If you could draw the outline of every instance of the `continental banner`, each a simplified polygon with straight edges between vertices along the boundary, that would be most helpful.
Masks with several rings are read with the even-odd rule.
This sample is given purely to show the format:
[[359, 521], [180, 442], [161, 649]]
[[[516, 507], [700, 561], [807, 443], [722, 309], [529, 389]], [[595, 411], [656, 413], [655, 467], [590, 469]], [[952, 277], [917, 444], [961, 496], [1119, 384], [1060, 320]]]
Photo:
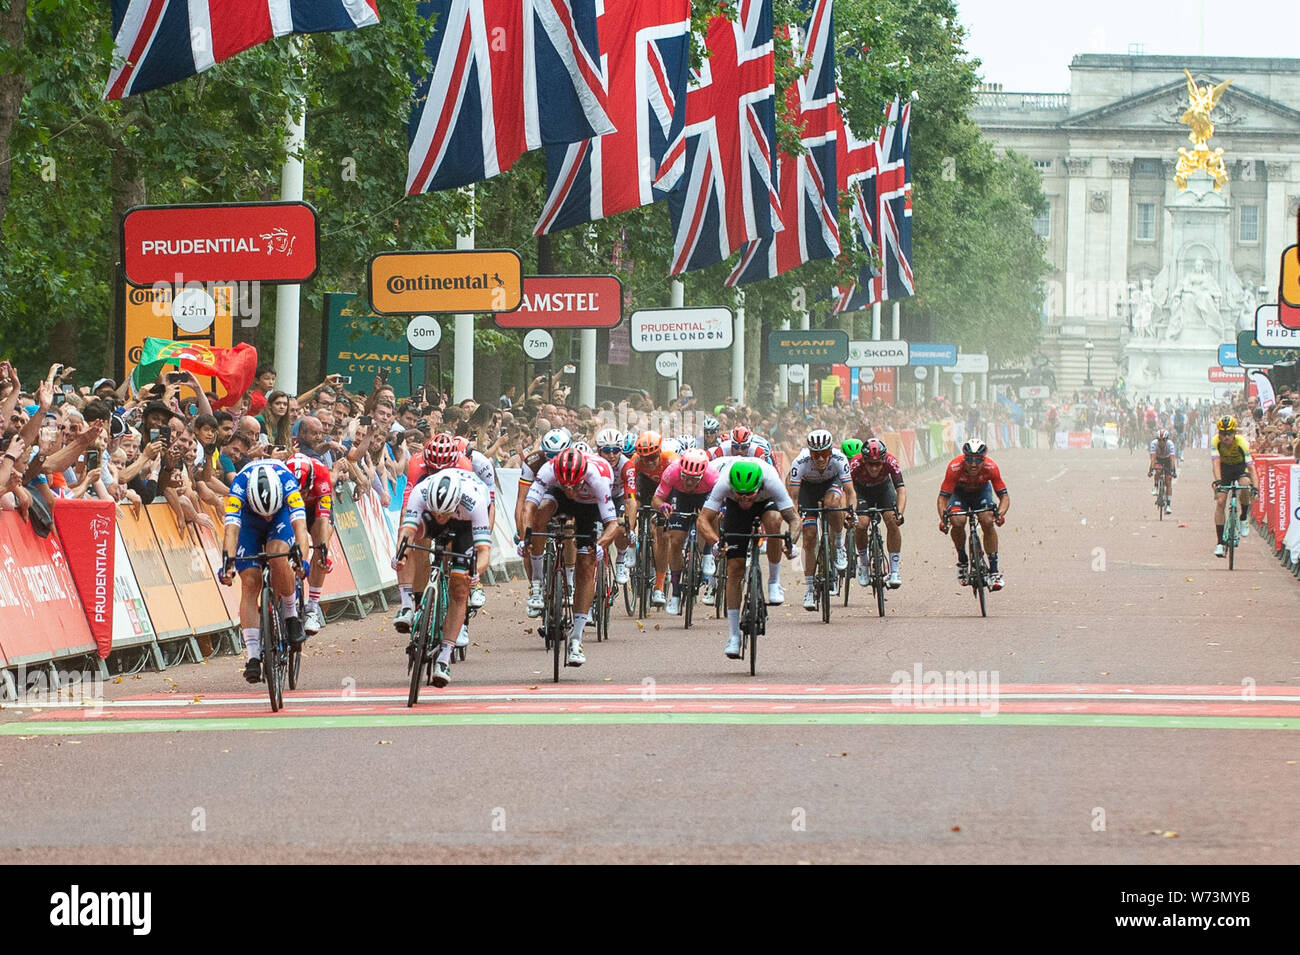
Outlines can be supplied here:
[[139, 586], [136, 580], [119, 528], [115, 528], [113, 643], [114, 649], [156, 642], [156, 636]]
[[54, 508], [54, 516], [59, 536], [68, 560], [69, 569], [76, 584], [100, 658], [106, 660], [111, 651], [113, 635], [113, 591], [115, 548], [115, 504], [111, 501], [57, 499]]
[[228, 613], [218, 584], [202, 547], [189, 532], [181, 527], [172, 508], [167, 503], [154, 503], [146, 507], [153, 530], [191, 630], [196, 634], [225, 630], [237, 625]]
[[336, 532], [359, 594], [368, 594], [384, 589], [357, 506], [348, 486], [335, 487], [332, 511], [334, 515]]
[[97, 648], [63, 550], [56, 534], [38, 538], [28, 522], [13, 511], [0, 512], [0, 646], [9, 665], [39, 662], [71, 655], [95, 652]]
[[192, 631], [145, 508], [141, 507], [123, 506], [118, 508], [118, 526], [139, 590], [142, 595], [158, 640], [191, 635]]

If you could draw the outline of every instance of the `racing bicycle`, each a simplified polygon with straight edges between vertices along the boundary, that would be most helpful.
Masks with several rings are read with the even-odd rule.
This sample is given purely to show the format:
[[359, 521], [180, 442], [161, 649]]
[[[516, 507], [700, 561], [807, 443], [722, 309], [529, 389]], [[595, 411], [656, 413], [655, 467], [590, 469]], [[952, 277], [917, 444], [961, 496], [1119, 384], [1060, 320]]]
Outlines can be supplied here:
[[1258, 493], [1254, 486], [1249, 484], [1239, 484], [1235, 482], [1226, 485], [1219, 483], [1214, 484], [1217, 492], [1228, 492], [1228, 497], [1223, 536], [1229, 570], [1233, 570], [1235, 561], [1234, 554], [1236, 549], [1240, 544], [1241, 523], [1243, 519], [1240, 510], [1238, 491], [1251, 488], [1252, 497]]
[[788, 555], [792, 543], [788, 531], [781, 534], [751, 533], [746, 535], [732, 534], [726, 535], [728, 542], [739, 541], [748, 541], [744, 583], [740, 608], [740, 627], [742, 635], [741, 656], [742, 661], [748, 655], [751, 675], [756, 675], [757, 642], [759, 636], [765, 633], [767, 614], [767, 604], [762, 579], [763, 554], [762, 547], [765, 541], [775, 538], [783, 541]]
[[987, 617], [986, 598], [989, 587], [989, 569], [979, 530], [978, 514], [986, 511], [995, 512], [996, 506], [986, 504], [975, 508], [955, 509], [948, 512], [948, 520], [955, 516], [966, 516], [968, 528], [968, 558], [967, 585], [971, 587], [979, 603], [982, 616]]
[[[444, 546], [451, 537], [441, 534], [429, 548], [404, 540], [397, 553], [397, 559], [402, 561], [408, 549], [427, 552], [430, 556], [429, 578], [414, 617], [411, 642], [407, 649], [410, 678], [407, 706], [412, 708], [418, 700], [421, 683], [433, 685], [433, 669], [444, 635], [444, 628], [450, 596], [450, 572], [452, 566], [459, 566], [471, 571], [474, 566], [475, 556], [473, 548], [464, 553], [454, 551]], [[464, 660], [465, 649], [455, 649], [452, 656]]]
[[814, 574], [814, 590], [821, 610], [824, 624], [830, 622], [831, 599], [834, 594], [839, 572], [834, 568], [834, 548], [837, 543], [836, 538], [829, 533], [828, 515], [833, 512], [848, 512], [848, 507], [814, 507], [802, 509], [803, 516], [813, 515], [817, 519], [819, 536]]
[[875, 595], [879, 616], [885, 617], [885, 595], [889, 567], [880, 526], [883, 514], [890, 510], [897, 514], [895, 509], [885, 509], [873, 507], [859, 507], [858, 515], [869, 517], [868, 544], [867, 548], [870, 586]]
[[525, 532], [526, 543], [534, 536], [543, 536], [546, 542], [543, 557], [543, 586], [544, 600], [540, 626], [545, 647], [553, 653], [553, 682], [558, 683], [562, 666], [569, 666], [565, 651], [573, 625], [572, 597], [562, 557], [564, 543], [577, 537], [576, 533], [561, 519], [553, 519], [548, 523], [546, 532], [536, 532], [529, 528]]
[[[289, 559], [296, 565], [301, 566], [301, 556], [295, 544], [288, 552], [274, 553], [261, 553], [239, 558], [257, 563], [261, 569], [262, 583], [259, 624], [261, 632], [263, 676], [267, 684], [272, 712], [278, 712], [283, 706], [283, 692], [286, 682], [291, 682], [290, 688], [296, 688], [300, 670], [301, 644], [290, 644], [287, 639], [281, 602], [272, 585], [270, 567], [273, 559]], [[300, 609], [302, 585], [300, 579], [295, 582]]]

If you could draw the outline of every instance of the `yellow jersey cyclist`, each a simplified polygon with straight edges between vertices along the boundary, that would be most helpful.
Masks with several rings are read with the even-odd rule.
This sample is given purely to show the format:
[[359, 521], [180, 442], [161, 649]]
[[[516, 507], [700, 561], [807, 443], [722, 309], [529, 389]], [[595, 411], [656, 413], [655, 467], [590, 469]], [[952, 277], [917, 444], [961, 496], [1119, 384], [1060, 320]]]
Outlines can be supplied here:
[[292, 545], [296, 545], [298, 556], [295, 569], [284, 559], [270, 561], [271, 587], [280, 599], [287, 640], [298, 645], [306, 639], [297, 604], [294, 576], [305, 577], [304, 562], [311, 546], [304, 503], [298, 483], [288, 468], [278, 460], [262, 459], [245, 466], [232, 481], [225, 511], [223, 547], [224, 561], [219, 577], [222, 584], [230, 586], [238, 574], [241, 588], [240, 617], [243, 641], [250, 655], [243, 675], [250, 684], [261, 680], [260, 600], [262, 583], [260, 565], [247, 557], [258, 553], [289, 554]]
[[1240, 536], [1244, 539], [1248, 536], [1249, 525], [1245, 518], [1251, 494], [1258, 492], [1258, 482], [1248, 442], [1237, 433], [1238, 425], [1237, 419], [1229, 414], [1217, 419], [1218, 432], [1211, 440], [1211, 461], [1213, 473], [1213, 485], [1215, 489], [1215, 512], [1216, 538], [1215, 557], [1226, 557], [1226, 547], [1223, 539], [1227, 494], [1221, 487], [1233, 483], [1243, 476], [1247, 477], [1250, 489], [1237, 492], [1242, 516]]

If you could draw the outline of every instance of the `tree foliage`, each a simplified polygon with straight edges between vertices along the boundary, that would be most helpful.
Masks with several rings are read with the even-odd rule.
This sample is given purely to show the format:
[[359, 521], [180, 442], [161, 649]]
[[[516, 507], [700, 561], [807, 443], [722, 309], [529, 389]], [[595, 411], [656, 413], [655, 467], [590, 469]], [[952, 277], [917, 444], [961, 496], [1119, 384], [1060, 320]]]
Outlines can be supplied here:
[[[477, 246], [519, 249], [527, 271], [618, 273], [632, 308], [669, 304], [672, 239], [668, 211], [663, 202], [537, 240], [532, 233], [544, 197], [545, 161], [541, 151], [525, 155], [511, 171], [466, 190], [405, 197], [407, 129], [414, 77], [430, 70], [423, 43], [432, 25], [418, 18], [414, 4], [384, 4], [381, 24], [358, 31], [278, 39], [247, 51], [195, 78], [115, 103], [101, 99], [112, 56], [110, 5], [99, 0], [27, 0], [21, 31], [0, 30], [0, 92], [22, 88], [21, 105], [7, 130], [0, 110], [0, 143], [11, 152], [12, 189], [0, 211], [0, 351], [28, 369], [71, 354], [87, 375], [106, 369], [120, 216], [130, 205], [277, 199], [284, 156], [284, 119], [302, 95], [306, 100], [305, 197], [320, 214], [321, 271], [302, 291], [303, 376], [316, 372], [324, 291], [364, 291], [366, 262], [378, 251], [454, 248], [455, 236], [473, 224]], [[978, 66], [962, 50], [963, 35], [952, 0], [836, 0], [836, 47], [846, 115], [860, 137], [871, 135], [891, 97], [917, 92], [913, 118], [915, 296], [903, 311], [942, 339], [1012, 358], [1031, 350], [1037, 333], [1037, 287], [1045, 266], [1030, 222], [1044, 202], [1035, 172], [1021, 158], [997, 156], [967, 117]], [[745, 307], [754, 330], [808, 309], [816, 325], [829, 321], [829, 287], [852, 277], [871, 254], [850, 247], [847, 215], [840, 215], [845, 254], [745, 288]], [[724, 264], [685, 276], [687, 303], [730, 303]], [[787, 34], [777, 29], [778, 104], [796, 75]], [[513, 337], [482, 328], [477, 347], [518, 363]], [[265, 292], [262, 327], [242, 333], [268, 352], [273, 343], [272, 293]], [[694, 3], [693, 22], [699, 33], [715, 13], [735, 17], [733, 2]], [[799, 0], [775, 0], [776, 24], [803, 22]], [[782, 148], [798, 153], [798, 130], [785, 114], [777, 122]], [[0, 22], [12, 7], [24, 0], [0, 0]], [[693, 63], [706, 55], [697, 37]]]

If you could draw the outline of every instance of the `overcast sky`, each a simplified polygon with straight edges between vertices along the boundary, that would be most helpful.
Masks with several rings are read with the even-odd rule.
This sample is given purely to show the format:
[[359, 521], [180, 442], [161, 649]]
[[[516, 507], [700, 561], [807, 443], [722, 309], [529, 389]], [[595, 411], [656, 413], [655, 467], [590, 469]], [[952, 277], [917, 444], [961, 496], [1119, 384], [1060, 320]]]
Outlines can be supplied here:
[[[968, 51], [982, 60], [981, 74], [987, 82], [1001, 82], [1006, 91], [1061, 92], [1069, 89], [1069, 62], [1076, 53], [1128, 53], [1129, 43], [1143, 43], [1147, 54], [1300, 57], [1296, 28], [1300, 15], [1296, 3], [1277, 0], [1233, 0], [1229, 3], [1197, 0], [1090, 0], [1066, 5], [1045, 0], [956, 0], [960, 20], [968, 32]], [[1205, 10], [1204, 45], [1201, 26], [1202, 6]]]

